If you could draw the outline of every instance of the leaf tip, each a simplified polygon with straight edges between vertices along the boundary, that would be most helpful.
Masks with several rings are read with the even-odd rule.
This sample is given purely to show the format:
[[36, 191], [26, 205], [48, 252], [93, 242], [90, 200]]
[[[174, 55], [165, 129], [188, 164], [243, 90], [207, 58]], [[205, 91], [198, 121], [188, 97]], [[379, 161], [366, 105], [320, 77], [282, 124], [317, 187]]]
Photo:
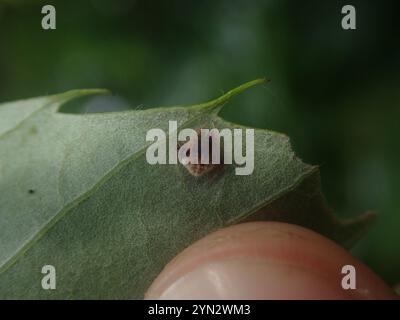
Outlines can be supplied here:
[[377, 216], [375, 212], [369, 211], [353, 219], [342, 222], [338, 229], [336, 233], [336, 238], [342, 243], [344, 247], [349, 248], [353, 247], [370, 229], [374, 225], [376, 221]]
[[264, 85], [271, 81], [271, 80], [264, 77], [247, 82], [237, 87], [230, 90], [229, 91], [218, 98], [206, 103], [201, 106], [204, 108], [209, 108], [216, 111], [217, 113], [222, 107], [222, 106], [235, 96], [240, 94], [248, 89], [257, 85], [261, 85], [264, 84]]

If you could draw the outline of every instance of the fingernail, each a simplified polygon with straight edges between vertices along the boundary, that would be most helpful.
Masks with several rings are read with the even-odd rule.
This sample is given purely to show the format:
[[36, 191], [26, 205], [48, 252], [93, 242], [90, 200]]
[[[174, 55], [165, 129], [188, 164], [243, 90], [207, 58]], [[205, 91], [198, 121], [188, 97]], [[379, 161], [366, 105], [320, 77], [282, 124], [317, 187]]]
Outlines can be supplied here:
[[325, 279], [306, 270], [292, 266], [284, 265], [266, 260], [249, 257], [237, 257], [205, 264], [186, 274], [179, 278], [161, 293], [158, 299], [296, 299], [300, 298], [309, 299], [336, 299], [345, 297], [342, 290]]

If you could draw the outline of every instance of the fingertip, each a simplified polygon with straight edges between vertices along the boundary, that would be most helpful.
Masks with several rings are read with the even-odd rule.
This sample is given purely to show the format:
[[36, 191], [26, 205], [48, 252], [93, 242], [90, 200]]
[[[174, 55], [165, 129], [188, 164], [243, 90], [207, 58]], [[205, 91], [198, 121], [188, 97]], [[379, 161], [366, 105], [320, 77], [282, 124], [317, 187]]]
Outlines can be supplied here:
[[[391, 299], [396, 297], [393, 291], [363, 263], [353, 257], [339, 245], [312, 231], [295, 225], [275, 222], [252, 222], [233, 226], [219, 230], [198, 241], [184, 250], [166, 266], [147, 291], [145, 299]], [[354, 266], [356, 289], [343, 289], [342, 284], [343, 277], [342, 268], [349, 265]]]

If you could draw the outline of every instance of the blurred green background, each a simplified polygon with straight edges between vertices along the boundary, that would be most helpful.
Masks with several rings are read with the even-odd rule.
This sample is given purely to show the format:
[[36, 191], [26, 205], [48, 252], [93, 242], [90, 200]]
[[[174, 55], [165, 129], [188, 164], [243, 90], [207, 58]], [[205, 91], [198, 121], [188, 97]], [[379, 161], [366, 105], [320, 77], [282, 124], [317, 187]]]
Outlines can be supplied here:
[[[250, 126], [267, 128], [287, 133], [297, 154], [306, 162], [321, 165], [323, 189], [330, 204], [340, 217], [351, 217], [370, 209], [376, 210], [379, 215], [378, 223], [353, 251], [367, 263], [391, 285], [400, 282], [400, 147], [399, 141], [400, 105], [400, 30], [399, 25], [400, 1], [322, 1], [234, 0], [162, 1], [94, 0], [70, 1], [0, 0], [0, 102], [54, 93], [77, 88], [103, 87], [111, 90], [115, 96], [95, 98], [85, 102], [83, 108], [90, 112], [165, 105], [190, 104], [206, 101], [239, 84], [260, 77], [268, 77], [273, 81], [263, 88], [256, 88], [232, 101], [221, 113], [224, 118]], [[57, 11], [57, 30], [45, 31], [41, 28], [41, 9], [44, 4], [54, 4]], [[346, 4], [355, 5], [357, 12], [357, 30], [344, 31], [341, 27], [341, 7]]]

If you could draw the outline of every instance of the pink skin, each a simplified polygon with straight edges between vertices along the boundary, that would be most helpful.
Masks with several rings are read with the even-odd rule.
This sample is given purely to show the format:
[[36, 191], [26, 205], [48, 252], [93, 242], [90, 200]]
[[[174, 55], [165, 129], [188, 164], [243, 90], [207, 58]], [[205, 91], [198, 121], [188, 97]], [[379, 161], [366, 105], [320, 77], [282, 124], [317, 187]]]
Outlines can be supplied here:
[[[222, 229], [203, 238], [184, 250], [169, 263], [155, 280], [146, 293], [145, 299], [395, 299], [399, 297], [370, 269], [360, 261], [353, 257], [344, 249], [330, 240], [310, 230], [290, 224], [273, 222], [251, 222]], [[344, 276], [341, 272], [343, 265], [353, 265], [356, 271], [356, 290], [344, 290], [341, 285]]]

